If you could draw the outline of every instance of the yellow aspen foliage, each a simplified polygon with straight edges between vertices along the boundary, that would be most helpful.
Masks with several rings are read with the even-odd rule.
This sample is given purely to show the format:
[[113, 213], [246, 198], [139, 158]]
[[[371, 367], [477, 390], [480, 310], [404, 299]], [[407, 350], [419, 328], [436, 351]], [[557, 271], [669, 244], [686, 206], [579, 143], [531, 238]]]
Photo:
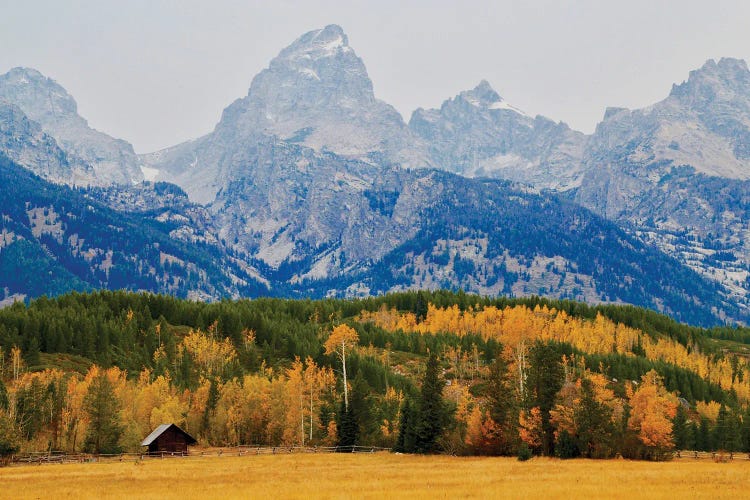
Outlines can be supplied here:
[[555, 429], [556, 440], [561, 432], [566, 431], [571, 435], [576, 435], [577, 429], [574, 416], [581, 399], [581, 385], [580, 380], [573, 382], [569, 382], [564, 385], [558, 393], [556, 403], [550, 411], [550, 421]]
[[526, 443], [531, 448], [537, 448], [542, 445], [543, 434], [542, 419], [540, 407], [534, 407], [527, 411], [522, 411], [519, 415], [519, 435], [522, 441]]
[[348, 388], [346, 362], [346, 352], [358, 344], [359, 338], [355, 330], [349, 326], [344, 324], [340, 324], [334, 328], [332, 332], [324, 344], [325, 354], [335, 354], [340, 360], [342, 364], [343, 381], [345, 405], [348, 410]]
[[711, 401], [707, 403], [699, 400], [696, 404], [696, 409], [700, 416], [709, 419], [711, 422], [716, 423], [720, 409], [721, 404], [715, 401]]
[[23, 372], [24, 366], [25, 364], [22, 357], [22, 352], [20, 348], [15, 345], [11, 350], [11, 363], [13, 378], [14, 381], [17, 381]]
[[676, 397], [665, 389], [661, 379], [655, 371], [651, 370], [642, 377], [641, 383], [630, 398], [631, 413], [627, 428], [636, 432], [639, 439], [645, 446], [663, 449], [671, 449], [674, 445], [672, 435], [672, 420], [676, 412], [678, 403]]
[[66, 389], [66, 404], [62, 412], [62, 421], [65, 432], [65, 440], [64, 449], [74, 452], [79, 451], [82, 442], [87, 430], [87, 418], [83, 408], [83, 401], [88, 390], [88, 384], [83, 381], [79, 376], [69, 377]]
[[470, 393], [468, 385], [462, 384], [457, 381], [453, 381], [450, 385], [445, 387], [443, 393], [443, 397], [446, 401], [450, 401], [456, 403], [456, 409], [454, 417], [457, 422], [466, 422], [470, 413], [470, 409], [474, 404], [474, 400]]
[[335, 446], [338, 440], [337, 431], [337, 426], [335, 420], [331, 420], [328, 422], [327, 429], [326, 437], [322, 443], [327, 446]]
[[385, 418], [383, 419], [380, 426], [380, 430], [383, 437], [387, 439], [396, 437], [399, 430], [400, 410], [404, 397], [403, 393], [400, 391], [396, 391], [393, 387], [389, 387], [386, 391], [384, 399], [385, 406], [394, 406], [399, 409], [393, 415], [393, 419]]
[[220, 341], [211, 336], [206, 334], [199, 330], [191, 330], [189, 334], [184, 338], [180, 346], [182, 352], [188, 353], [199, 368], [201, 375], [211, 378], [220, 374], [226, 366], [233, 362], [238, 357], [230, 339], [226, 338]]
[[487, 410], [483, 410], [476, 404], [468, 416], [465, 435], [464, 442], [474, 454], [487, 454], [492, 455], [497, 454], [500, 445], [501, 431], [500, 427], [491, 417]]
[[359, 338], [355, 330], [346, 324], [342, 324], [335, 327], [325, 343], [324, 346], [326, 354], [330, 354], [335, 353], [340, 355], [342, 348], [345, 349], [357, 345]]
[[[550, 340], [569, 343], [585, 353], [608, 354], [614, 352], [630, 356], [637, 347], [644, 350], [647, 360], [664, 361], [696, 372], [699, 376], [719, 385], [724, 389], [734, 389], [740, 401], [750, 402], [750, 371], [746, 362], [741, 363], [738, 368], [732, 366], [732, 354], [716, 360], [704, 354], [694, 345], [687, 347], [674, 340], [665, 337], [655, 339], [641, 331], [612, 321], [599, 313], [593, 320], [571, 317], [567, 313], [545, 306], [537, 306], [532, 309], [522, 305], [509, 306], [502, 309], [492, 306], [476, 309], [472, 308], [462, 311], [456, 305], [441, 309], [429, 303], [427, 313], [423, 321], [417, 323], [412, 313], [399, 313], [394, 308], [389, 311], [382, 308], [376, 313], [364, 311], [359, 315], [360, 322], [371, 322], [385, 329], [430, 334], [448, 332], [460, 335], [472, 334], [481, 336], [486, 339], [496, 339], [515, 352], [518, 364], [522, 362], [520, 355], [526, 345], [530, 345], [536, 340]], [[522, 389], [522, 365], [519, 371], [519, 389]]]
[[286, 379], [287, 389], [286, 393], [288, 400], [285, 427], [283, 431], [283, 442], [286, 444], [304, 445], [305, 439], [305, 408], [306, 404], [304, 381], [304, 367], [299, 357], [296, 357], [290, 369], [286, 370]]
[[470, 446], [474, 446], [480, 442], [481, 442], [481, 429], [483, 417], [483, 413], [479, 406], [475, 405], [468, 415], [466, 421], [467, 427], [466, 425], [465, 443]]

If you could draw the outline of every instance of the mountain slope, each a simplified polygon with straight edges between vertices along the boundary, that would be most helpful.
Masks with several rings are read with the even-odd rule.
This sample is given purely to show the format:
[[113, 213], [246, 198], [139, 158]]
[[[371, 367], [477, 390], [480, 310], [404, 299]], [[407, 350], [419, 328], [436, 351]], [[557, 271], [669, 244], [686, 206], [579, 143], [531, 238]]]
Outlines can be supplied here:
[[584, 157], [586, 173], [579, 188], [571, 194], [577, 202], [617, 222], [708, 277], [722, 284], [727, 297], [747, 308], [750, 298], [750, 243], [747, 238], [750, 227], [747, 192], [750, 172], [750, 73], [744, 60], [723, 59], [718, 62], [708, 61], [701, 69], [691, 72], [687, 82], [674, 86], [666, 99], [644, 110], [610, 109], [588, 143]]
[[44, 131], [56, 140], [58, 144], [68, 155], [70, 160], [88, 165], [92, 168], [87, 177], [81, 179], [73, 177], [64, 181], [69, 184], [77, 184], [105, 185], [114, 183], [129, 184], [143, 180], [140, 163], [131, 145], [122, 140], [116, 139], [89, 127], [87, 122], [77, 112], [77, 105], [72, 96], [56, 82], [33, 69], [23, 68], [14, 68], [0, 76], [0, 99], [17, 106], [31, 120], [38, 123]]
[[[591, 139], [542, 117], [530, 118], [503, 100], [486, 82], [445, 102], [440, 110], [417, 110], [407, 127], [393, 108], [375, 98], [367, 72], [339, 26], [330, 26], [303, 35], [283, 51], [253, 81], [247, 96], [228, 105], [214, 131], [202, 138], [140, 158], [180, 188], [165, 183], [132, 185], [132, 160], [127, 147], [90, 129], [75, 111], [75, 102], [61, 87], [31, 70], [14, 70], [0, 78], [0, 95], [20, 104], [3, 104], [0, 143], [12, 158], [55, 181], [89, 174], [107, 186], [79, 191], [55, 187], [23, 173], [20, 184], [1, 194], [7, 206], [2, 245], [27, 241], [26, 255], [48, 256], [43, 266], [60, 266], [81, 282], [74, 286], [143, 289], [201, 298], [266, 294], [308, 296], [368, 294], [407, 288], [462, 288], [484, 294], [539, 294], [598, 302], [625, 302], [650, 307], [702, 325], [747, 319], [748, 292], [746, 180], [742, 176], [747, 69], [743, 64], [726, 60], [705, 67], [654, 109], [631, 112], [611, 111]], [[684, 165], [674, 151], [695, 156], [694, 136], [667, 144], [653, 138], [679, 122], [740, 162], [724, 171], [708, 160], [699, 167]], [[425, 167], [433, 164], [465, 175], [505, 177], [531, 185], [533, 190], [552, 187], [601, 216], [545, 192], [537, 195], [510, 183], [471, 179]], [[84, 161], [87, 154], [103, 144], [105, 164]], [[15, 283], [6, 294], [36, 294]]]
[[220, 247], [193, 240], [184, 241], [173, 231], [180, 228], [176, 220], [162, 220], [136, 213], [117, 212], [70, 188], [49, 183], [0, 155], [0, 184], [6, 187], [0, 191], [0, 214], [2, 222], [0, 245], [0, 264], [5, 272], [0, 273], [0, 290], [6, 289], [5, 295], [24, 295], [57, 294], [63, 291], [101, 288], [143, 290], [204, 299], [243, 295], [256, 295], [267, 288], [227, 258]]
[[262, 72], [254, 78], [246, 97], [237, 100], [225, 109], [213, 133], [196, 140], [142, 157], [147, 164], [160, 170], [160, 178], [181, 185], [193, 200], [203, 203], [212, 202], [219, 189], [220, 180], [241, 161], [244, 146], [256, 141], [259, 136], [275, 136], [286, 141], [307, 146], [319, 152], [329, 151], [348, 158], [355, 158], [377, 163], [395, 163], [407, 167], [420, 167], [429, 165], [423, 146], [412, 134], [397, 111], [391, 106], [375, 98], [372, 84], [362, 61], [348, 44], [348, 40], [341, 27], [330, 25], [323, 29], [307, 32], [278, 54]]
[[[468, 180], [440, 173], [433, 173], [448, 189], [431, 205], [419, 212], [419, 219], [425, 221], [414, 235], [362, 273], [341, 277], [343, 281], [359, 291], [370, 294], [405, 289], [460, 288], [487, 296], [505, 295], [518, 296], [537, 295], [586, 301], [590, 303], [609, 302], [637, 304], [664, 312], [692, 324], [714, 324], [717, 316], [726, 318], [744, 314], [731, 302], [718, 300], [718, 285], [699, 276], [691, 270], [583, 208], [555, 197], [519, 191], [502, 182]], [[335, 286], [338, 280], [330, 280], [321, 286]]]
[[439, 110], [415, 110], [408, 126], [427, 143], [429, 154], [435, 166], [464, 175], [502, 178], [531, 184], [539, 188], [567, 189], [578, 185], [583, 174], [580, 161], [585, 143], [584, 135], [571, 129], [563, 123], [555, 123], [541, 116], [532, 118], [503, 100], [486, 81], [482, 81], [478, 86], [444, 102]]
[[13, 160], [52, 182], [78, 184], [86, 183], [94, 175], [93, 170], [89, 165], [68, 156], [58, 145], [54, 138], [45, 133], [39, 124], [31, 120], [16, 106], [7, 102], [0, 100], [0, 151]]

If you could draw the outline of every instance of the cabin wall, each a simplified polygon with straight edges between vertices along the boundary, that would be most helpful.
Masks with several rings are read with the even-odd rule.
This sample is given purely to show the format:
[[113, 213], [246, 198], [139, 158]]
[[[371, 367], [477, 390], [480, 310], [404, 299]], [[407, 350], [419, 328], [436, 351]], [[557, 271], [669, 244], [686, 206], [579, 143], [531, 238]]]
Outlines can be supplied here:
[[175, 429], [168, 429], [153, 442], [149, 446], [149, 453], [170, 452], [174, 452], [179, 453], [188, 451], [188, 445], [186, 436]]

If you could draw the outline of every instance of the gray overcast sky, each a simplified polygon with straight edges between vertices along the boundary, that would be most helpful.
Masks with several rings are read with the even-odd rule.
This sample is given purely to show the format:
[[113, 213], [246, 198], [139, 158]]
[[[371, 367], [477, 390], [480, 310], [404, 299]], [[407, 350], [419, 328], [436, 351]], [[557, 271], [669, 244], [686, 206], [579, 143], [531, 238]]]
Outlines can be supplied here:
[[378, 97], [394, 105], [408, 119], [414, 108], [439, 106], [443, 100], [486, 79], [508, 101], [531, 114], [542, 114], [586, 132], [592, 131], [607, 106], [642, 107], [666, 97], [673, 82], [681, 82], [708, 58], [735, 57], [750, 59], [750, 1], [655, 0], [464, 1], [433, 0], [325, 1], [258, 1], [130, 0], [124, 1], [0, 0], [0, 74], [15, 66], [32, 66], [61, 83], [78, 101], [79, 111], [93, 127], [132, 142], [138, 152], [151, 152], [211, 131], [224, 107], [246, 93], [252, 78], [283, 48], [303, 33], [333, 23], [343, 26], [351, 45], [366, 64]]

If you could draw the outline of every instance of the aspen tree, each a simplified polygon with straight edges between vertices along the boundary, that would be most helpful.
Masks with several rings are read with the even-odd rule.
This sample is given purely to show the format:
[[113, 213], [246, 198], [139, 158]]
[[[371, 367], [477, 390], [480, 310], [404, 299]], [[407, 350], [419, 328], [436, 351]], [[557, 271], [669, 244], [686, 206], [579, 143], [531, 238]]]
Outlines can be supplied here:
[[355, 330], [345, 324], [341, 324], [334, 328], [324, 346], [326, 354], [335, 354], [341, 360], [342, 366], [344, 393], [345, 408], [348, 412], [349, 404], [347, 382], [346, 359], [346, 353], [347, 347], [352, 347], [358, 344], [359, 338]]

